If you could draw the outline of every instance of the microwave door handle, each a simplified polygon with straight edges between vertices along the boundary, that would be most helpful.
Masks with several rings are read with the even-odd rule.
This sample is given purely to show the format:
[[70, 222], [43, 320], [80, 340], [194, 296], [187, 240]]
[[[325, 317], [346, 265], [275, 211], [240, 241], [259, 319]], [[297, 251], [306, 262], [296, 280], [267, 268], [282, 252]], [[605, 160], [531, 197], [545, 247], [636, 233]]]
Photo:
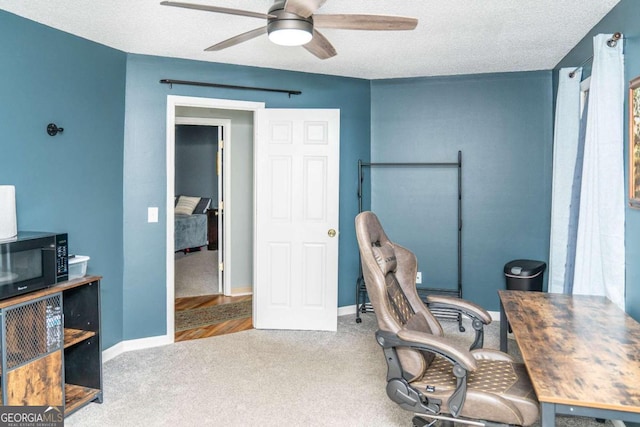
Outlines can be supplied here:
[[56, 284], [56, 274], [57, 268], [56, 261], [56, 252], [55, 247], [42, 247], [42, 266], [43, 276], [45, 283], [52, 284]]

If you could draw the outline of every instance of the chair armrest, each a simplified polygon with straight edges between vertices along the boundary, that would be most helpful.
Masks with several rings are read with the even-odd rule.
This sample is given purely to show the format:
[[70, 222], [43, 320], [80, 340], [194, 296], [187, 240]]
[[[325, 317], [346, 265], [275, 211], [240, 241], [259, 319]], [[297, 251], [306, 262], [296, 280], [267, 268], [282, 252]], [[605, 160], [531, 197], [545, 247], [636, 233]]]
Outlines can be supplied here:
[[491, 323], [492, 319], [489, 313], [482, 307], [469, 301], [453, 297], [438, 295], [427, 295], [426, 301], [429, 308], [439, 308], [457, 311], [471, 318], [480, 320], [483, 324], [487, 325]]
[[430, 413], [439, 413], [440, 407], [439, 401], [430, 403], [429, 398], [425, 400], [423, 395], [409, 385], [407, 381], [402, 377], [402, 370], [396, 354], [396, 348], [405, 347], [435, 353], [443, 357], [453, 364], [452, 372], [457, 382], [456, 389], [448, 400], [448, 406], [451, 414], [456, 418], [460, 415], [466, 398], [467, 388], [467, 374], [477, 369], [477, 363], [472, 354], [466, 349], [457, 347], [445, 338], [419, 332], [402, 330], [395, 334], [391, 332], [379, 330], [375, 333], [377, 341], [383, 348], [387, 362], [388, 369], [387, 376], [387, 394], [404, 408], [415, 412]]
[[471, 351], [473, 357], [477, 360], [497, 360], [506, 361], [510, 362], [515, 363], [515, 359], [510, 355], [501, 351], [493, 349], [476, 349]]
[[411, 348], [438, 354], [444, 357], [454, 364], [458, 364], [466, 370], [471, 372], [477, 369], [476, 359], [468, 350], [452, 344], [447, 338], [414, 331], [400, 331], [396, 334], [386, 331], [377, 331], [376, 337], [379, 344], [384, 348], [410, 347]]

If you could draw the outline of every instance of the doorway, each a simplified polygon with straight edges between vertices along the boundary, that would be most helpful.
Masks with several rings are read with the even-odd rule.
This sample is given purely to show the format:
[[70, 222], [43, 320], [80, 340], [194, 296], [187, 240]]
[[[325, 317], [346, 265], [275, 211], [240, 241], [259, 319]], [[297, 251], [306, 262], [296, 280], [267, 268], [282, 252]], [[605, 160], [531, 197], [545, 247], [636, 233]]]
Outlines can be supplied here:
[[[222, 244], [223, 258], [224, 292], [237, 296], [255, 288], [256, 296], [252, 302], [252, 318], [261, 328], [335, 330], [337, 319], [337, 277], [339, 158], [339, 109], [265, 109], [265, 103], [173, 96], [167, 96], [167, 241], [168, 261], [174, 247], [174, 230], [173, 217], [175, 125], [178, 110], [189, 110], [191, 118], [214, 113], [212, 117], [236, 118], [225, 134], [230, 147], [244, 149], [231, 156], [228, 148], [224, 150], [224, 165], [229, 174], [224, 173], [224, 240]], [[167, 262], [167, 331], [170, 339], [175, 341], [174, 284], [174, 262]], [[293, 313], [280, 323], [269, 325], [267, 320], [277, 319], [276, 311], [293, 302]], [[286, 217], [280, 214], [292, 213], [296, 213], [285, 227], [287, 232], [274, 238], [275, 223]], [[294, 242], [290, 239], [300, 227], [314, 231], [308, 240]], [[305, 255], [300, 264], [286, 255], [295, 253], [287, 248], [295, 249], [296, 255]], [[286, 296], [293, 283], [300, 285], [290, 299]], [[247, 135], [246, 144], [238, 144], [237, 135]], [[277, 255], [276, 269], [269, 261], [269, 255]], [[296, 267], [295, 271], [287, 271], [287, 265]], [[292, 154], [278, 154], [281, 148]]]
[[[251, 294], [251, 281], [247, 281], [247, 286], [243, 287], [242, 274], [234, 274], [236, 265], [239, 273], [244, 273], [243, 262], [253, 263], [253, 257], [246, 255], [254, 253], [251, 247], [249, 251], [242, 247], [242, 231], [234, 233], [232, 221], [222, 220], [232, 216], [237, 223], [249, 212], [249, 221], [253, 222], [253, 197], [250, 198], [251, 206], [236, 213], [233, 209], [242, 207], [242, 194], [233, 196], [232, 183], [234, 176], [228, 172], [238, 168], [234, 168], [230, 147], [234, 132], [239, 135], [242, 131], [234, 130], [229, 117], [240, 114], [251, 117], [251, 128], [253, 111], [264, 108], [264, 103], [175, 96], [167, 96], [167, 103], [167, 217], [167, 262], [166, 266], [167, 290], [167, 334], [170, 339], [175, 340], [176, 325], [175, 302], [175, 291], [174, 238], [175, 228], [174, 219], [175, 171], [175, 125], [181, 123], [186, 123], [209, 126], [223, 127], [224, 143], [227, 149], [223, 149], [220, 161], [222, 168], [222, 178], [219, 194], [225, 197], [218, 209], [223, 212], [219, 226], [220, 234], [223, 238], [218, 245], [222, 267], [220, 271], [221, 297], [238, 296], [244, 292]], [[240, 286], [234, 286], [238, 281], [240, 276]], [[226, 238], [234, 234], [234, 239]], [[251, 236], [252, 230], [246, 231]], [[236, 254], [239, 249], [240, 255]], [[252, 169], [252, 164], [248, 166]]]
[[[224, 209], [224, 157], [225, 141], [232, 142], [224, 136], [230, 132], [231, 119], [196, 117], [191, 116], [215, 115], [215, 110], [208, 109], [201, 111], [178, 107], [176, 111], [175, 180], [176, 197], [187, 194], [200, 199], [192, 215], [175, 218], [175, 319], [175, 341], [186, 341], [253, 329], [251, 313], [252, 295], [232, 296], [223, 295], [223, 275]], [[180, 228], [186, 223], [192, 226], [188, 231]], [[203, 245], [195, 247], [180, 249], [191, 244]], [[180, 233], [188, 234], [188, 238], [183, 238]], [[196, 239], [189, 240], [195, 233]]]
[[191, 215], [178, 215], [178, 209], [174, 218], [175, 244], [174, 248], [175, 276], [175, 300], [181, 298], [222, 294], [224, 289], [223, 262], [224, 219], [223, 213], [224, 195], [223, 151], [225, 134], [230, 128], [230, 120], [213, 118], [184, 116], [190, 112], [176, 109], [174, 178], [176, 207], [183, 196], [198, 200], [196, 207]]

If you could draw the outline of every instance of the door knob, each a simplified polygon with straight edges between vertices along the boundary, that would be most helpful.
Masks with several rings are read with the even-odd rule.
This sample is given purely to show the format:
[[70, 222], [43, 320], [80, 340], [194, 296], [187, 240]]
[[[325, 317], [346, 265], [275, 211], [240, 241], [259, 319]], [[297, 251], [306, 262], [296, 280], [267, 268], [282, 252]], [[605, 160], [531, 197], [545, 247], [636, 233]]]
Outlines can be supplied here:
[[332, 229], [329, 229], [328, 232], [328, 236], [333, 238], [334, 237], [335, 237], [337, 233], [336, 234], [336, 230]]

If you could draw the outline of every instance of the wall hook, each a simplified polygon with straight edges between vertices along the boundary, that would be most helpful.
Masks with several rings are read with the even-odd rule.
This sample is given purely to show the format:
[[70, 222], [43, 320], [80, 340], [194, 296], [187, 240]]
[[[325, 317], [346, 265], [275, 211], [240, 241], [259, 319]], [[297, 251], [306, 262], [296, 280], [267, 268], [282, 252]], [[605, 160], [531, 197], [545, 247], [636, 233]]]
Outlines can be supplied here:
[[47, 127], [47, 133], [51, 136], [55, 136], [59, 132], [61, 133], [65, 130], [61, 127], [59, 127], [55, 124], [53, 123], [49, 123]]

